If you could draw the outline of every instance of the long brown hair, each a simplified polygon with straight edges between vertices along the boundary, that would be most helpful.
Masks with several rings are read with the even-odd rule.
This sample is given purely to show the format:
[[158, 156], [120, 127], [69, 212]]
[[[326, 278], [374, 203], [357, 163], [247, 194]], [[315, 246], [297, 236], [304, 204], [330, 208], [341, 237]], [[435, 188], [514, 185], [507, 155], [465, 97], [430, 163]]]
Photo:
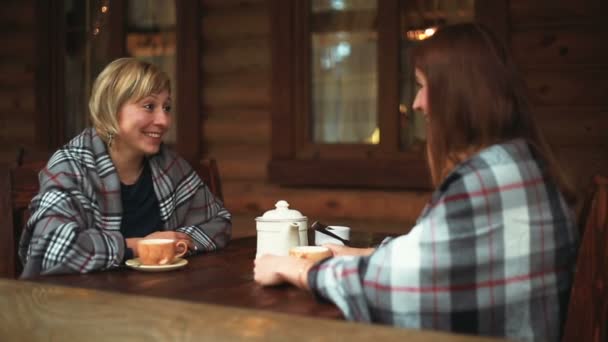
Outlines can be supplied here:
[[574, 193], [569, 183], [558, 166], [550, 149], [530, 112], [525, 86], [505, 46], [486, 28], [480, 25], [468, 23], [442, 27], [430, 38], [422, 42], [412, 49], [410, 57], [414, 64], [427, 78], [427, 108], [429, 120], [427, 127], [428, 135], [427, 152], [433, 182], [437, 187], [453, 166], [472, 154], [488, 146], [517, 138], [523, 138], [531, 145], [535, 153], [546, 165], [546, 172], [559, 186], [569, 202], [574, 201]]

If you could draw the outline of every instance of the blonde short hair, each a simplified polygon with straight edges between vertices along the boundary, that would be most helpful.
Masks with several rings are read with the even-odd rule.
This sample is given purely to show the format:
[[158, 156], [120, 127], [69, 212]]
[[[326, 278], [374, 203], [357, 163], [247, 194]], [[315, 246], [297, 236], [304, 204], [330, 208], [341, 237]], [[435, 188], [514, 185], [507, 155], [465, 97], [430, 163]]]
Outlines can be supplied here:
[[93, 85], [89, 103], [89, 110], [93, 126], [102, 139], [107, 143], [118, 131], [118, 113], [123, 105], [131, 101], [138, 101], [147, 96], [160, 93], [165, 90], [170, 91], [170, 81], [167, 74], [151, 63], [133, 58], [119, 58], [108, 64], [97, 77]]

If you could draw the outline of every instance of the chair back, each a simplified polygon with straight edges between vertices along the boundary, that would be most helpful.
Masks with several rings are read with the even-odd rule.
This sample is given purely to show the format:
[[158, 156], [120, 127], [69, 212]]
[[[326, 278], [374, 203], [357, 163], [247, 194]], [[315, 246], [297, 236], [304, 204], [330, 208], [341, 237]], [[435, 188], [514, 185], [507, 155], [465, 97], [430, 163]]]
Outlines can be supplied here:
[[215, 159], [205, 159], [200, 161], [198, 165], [194, 165], [195, 170], [203, 181], [208, 187], [213, 194], [223, 202], [224, 201], [221, 182], [218, 165]]
[[0, 239], [0, 277], [16, 278], [21, 272], [22, 267], [17, 255], [18, 245], [22, 230], [29, 216], [28, 207], [31, 200], [38, 192], [39, 187], [38, 172], [44, 167], [46, 162], [30, 162], [17, 166], [5, 164], [0, 165], [0, 235], [3, 239]]
[[582, 237], [577, 259], [576, 271], [572, 288], [562, 341], [583, 342], [581, 341], [598, 342], [608, 340], [608, 177], [596, 176], [594, 180], [594, 188], [589, 197], [588, 202], [584, 205], [580, 220]]

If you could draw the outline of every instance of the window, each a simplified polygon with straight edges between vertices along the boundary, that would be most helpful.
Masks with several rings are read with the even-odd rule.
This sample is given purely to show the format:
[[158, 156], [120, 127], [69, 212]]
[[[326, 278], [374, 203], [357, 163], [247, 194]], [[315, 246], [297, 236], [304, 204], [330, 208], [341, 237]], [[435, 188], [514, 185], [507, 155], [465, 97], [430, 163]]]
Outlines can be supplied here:
[[42, 71], [38, 83], [37, 107], [41, 108], [36, 119], [42, 148], [54, 149], [66, 142], [88, 125], [86, 113], [89, 94], [93, 81], [106, 64], [116, 58], [129, 55], [155, 63], [168, 73], [172, 80], [174, 116], [173, 127], [167, 142], [173, 145], [179, 154], [192, 164], [198, 163], [200, 147], [199, 86], [199, 70], [200, 0], [138, 0], [120, 1], [98, 0], [63, 0], [36, 2], [40, 22], [37, 42], [40, 52], [39, 61]]
[[[174, 1], [127, 0], [126, 55], [155, 64], [169, 76], [172, 82], [171, 94], [175, 99], [178, 95], [176, 80], [176, 17]], [[174, 144], [176, 140], [176, 124], [171, 126], [164, 139], [165, 143]], [[179, 109], [176, 105], [172, 105], [172, 116], [179, 115]]]
[[413, 70], [406, 58], [408, 49], [442, 25], [476, 20], [494, 24], [490, 27], [504, 35], [506, 4], [502, 1], [448, 0], [306, 0], [288, 1], [274, 0], [272, 4], [273, 36], [273, 57], [272, 158], [268, 169], [271, 181], [287, 185], [306, 185], [419, 188], [426, 189], [430, 187], [430, 179], [425, 160], [425, 125], [421, 115], [411, 109], [415, 90]]
[[110, 14], [114, 55], [119, 56], [131, 55], [157, 64], [171, 77], [173, 94], [173, 126], [167, 142], [173, 145], [178, 153], [193, 165], [198, 163], [200, 156], [200, 141], [199, 90], [199, 66], [200, 4], [199, 0], [130, 0], [117, 2], [111, 7]]

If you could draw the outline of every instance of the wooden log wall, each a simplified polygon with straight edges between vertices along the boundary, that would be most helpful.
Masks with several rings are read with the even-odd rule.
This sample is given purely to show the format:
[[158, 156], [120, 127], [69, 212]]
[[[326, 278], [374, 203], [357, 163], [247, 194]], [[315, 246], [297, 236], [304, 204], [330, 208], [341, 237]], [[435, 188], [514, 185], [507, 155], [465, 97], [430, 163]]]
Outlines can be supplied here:
[[12, 161], [15, 157], [18, 146], [31, 146], [35, 144], [35, 134], [34, 117], [36, 100], [35, 95], [36, 56], [35, 51], [35, 6], [33, 0], [7, 0], [2, 2], [2, 9], [0, 13], [0, 161]]
[[406, 232], [425, 204], [428, 194], [422, 193], [343, 189], [285, 188], [267, 182], [267, 167], [271, 154], [271, 120], [270, 116], [271, 98], [271, 47], [270, 16], [269, 0], [201, 0], [202, 68], [202, 111], [205, 118], [203, 134], [206, 155], [218, 159], [227, 207], [241, 219], [237, 224], [251, 234], [255, 233], [255, 217], [272, 208], [277, 200], [286, 199], [292, 207], [299, 210], [312, 221], [322, 219], [330, 223], [353, 224], [354, 228], [366, 229], [371, 226], [384, 230]]
[[[219, 159], [227, 206], [237, 215], [247, 217], [253, 230], [253, 218], [273, 206], [276, 200], [285, 199], [312, 219], [323, 218], [335, 223], [349, 219], [365, 224], [406, 231], [417, 216], [428, 198], [428, 193], [401, 191], [284, 188], [268, 183], [266, 166], [271, 152], [270, 129], [270, 12], [268, 0], [202, 0], [202, 107], [206, 119], [203, 132], [206, 155]], [[608, 50], [605, 44], [608, 33], [600, 18], [606, 9], [601, 0], [572, 1], [568, 0], [545, 0], [541, 1], [511, 0], [509, 4], [510, 27], [509, 32], [511, 48], [531, 90], [535, 112], [546, 135], [559, 158], [579, 189], [583, 189], [595, 172], [608, 172]]]
[[592, 175], [598, 173], [608, 174], [608, 45], [608, 34], [603, 17], [608, 7], [607, 1], [597, 0], [571, 1], [567, 0], [538, 1], [510, 0], [510, 43], [516, 62], [525, 75], [532, 96], [535, 113], [546, 136], [566, 171], [581, 192], [590, 183]]
[[[205, 157], [215, 157], [219, 163], [227, 206], [254, 229], [254, 218], [273, 206], [277, 199], [285, 199], [312, 219], [323, 219], [335, 224], [349, 220], [406, 231], [424, 206], [429, 194], [422, 192], [347, 189], [285, 188], [267, 182], [267, 166], [271, 152], [270, 130], [271, 78], [270, 9], [268, 0], [201, 0], [201, 114], [204, 118], [201, 133]], [[511, 48], [532, 92], [535, 114], [559, 158], [580, 189], [588, 183], [591, 175], [599, 172], [608, 173], [608, 50], [606, 46], [608, 31], [602, 23], [602, 15], [608, 9], [605, 0], [544, 0], [540, 1], [510, 0], [509, 7]], [[13, 160], [17, 145], [33, 146], [37, 133], [33, 122], [36, 101], [35, 0], [6, 0], [0, 13], [0, 160]]]

